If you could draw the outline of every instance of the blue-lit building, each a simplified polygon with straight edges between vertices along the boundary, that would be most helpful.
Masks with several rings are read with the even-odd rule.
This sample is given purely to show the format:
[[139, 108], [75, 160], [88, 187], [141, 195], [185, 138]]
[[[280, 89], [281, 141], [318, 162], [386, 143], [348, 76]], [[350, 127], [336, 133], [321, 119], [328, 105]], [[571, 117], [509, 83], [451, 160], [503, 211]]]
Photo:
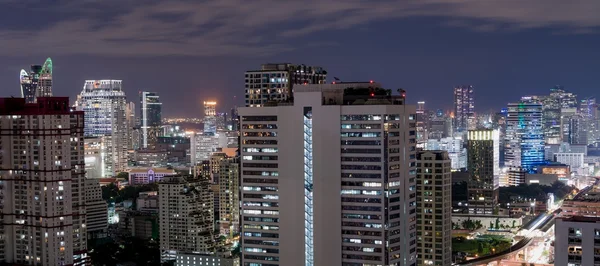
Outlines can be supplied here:
[[545, 160], [544, 155], [544, 150], [545, 144], [543, 128], [542, 109], [543, 105], [539, 102], [526, 97], [524, 97], [519, 103], [509, 103], [506, 121], [505, 150], [505, 166], [509, 167], [509, 185], [516, 185], [525, 183], [524, 174], [535, 172], [537, 166], [544, 164]]

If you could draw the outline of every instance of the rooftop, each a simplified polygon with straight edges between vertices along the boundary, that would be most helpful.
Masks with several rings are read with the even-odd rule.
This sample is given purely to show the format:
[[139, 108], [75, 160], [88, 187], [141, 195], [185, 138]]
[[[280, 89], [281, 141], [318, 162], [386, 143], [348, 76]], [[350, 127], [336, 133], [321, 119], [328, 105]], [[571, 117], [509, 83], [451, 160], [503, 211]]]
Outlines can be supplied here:
[[[393, 95], [392, 89], [386, 89], [376, 82], [370, 81], [368, 82], [344, 82], [328, 84], [305, 84], [294, 87], [294, 92], [297, 96], [302, 93], [312, 93], [317, 92], [322, 94], [322, 105], [404, 105], [406, 92], [402, 89], [397, 89], [398, 95]], [[275, 101], [269, 102], [264, 106], [280, 106], [293, 105], [294, 98], [284, 101]]]
[[37, 103], [26, 103], [24, 98], [0, 98], [0, 115], [46, 115], [75, 114], [83, 114], [83, 112], [75, 111], [69, 106], [69, 97], [37, 97]]

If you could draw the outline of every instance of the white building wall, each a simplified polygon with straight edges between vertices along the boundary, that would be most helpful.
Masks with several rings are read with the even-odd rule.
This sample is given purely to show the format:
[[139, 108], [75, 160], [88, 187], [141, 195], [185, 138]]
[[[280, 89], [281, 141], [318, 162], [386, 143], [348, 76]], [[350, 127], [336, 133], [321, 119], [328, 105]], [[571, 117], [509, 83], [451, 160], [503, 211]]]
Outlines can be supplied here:
[[[314, 265], [342, 265], [346, 263], [361, 263], [410, 265], [416, 261], [415, 202], [414, 172], [408, 166], [412, 161], [414, 166], [414, 153], [411, 149], [415, 136], [409, 134], [409, 115], [415, 112], [414, 106], [390, 105], [363, 105], [357, 106], [321, 105], [321, 92], [296, 92], [293, 106], [254, 108], [239, 108], [242, 131], [241, 155], [279, 156], [276, 161], [242, 160], [242, 243], [243, 263], [265, 263], [275, 265], [296, 265], [305, 260], [305, 221], [304, 112], [304, 107], [312, 107], [313, 148], [313, 171], [314, 241]], [[342, 187], [342, 174], [341, 165], [366, 165], [362, 162], [342, 163], [342, 156], [367, 157], [381, 157], [384, 161], [368, 164], [385, 167], [383, 154], [384, 145], [383, 128], [387, 125], [383, 118], [387, 114], [398, 116], [399, 120], [390, 122], [399, 124], [400, 137], [393, 137], [400, 144], [395, 144], [400, 155], [399, 170], [389, 171], [398, 173], [397, 182], [383, 183], [384, 178], [371, 180], [344, 178], [349, 182], [379, 182], [380, 187], [350, 186]], [[360, 227], [342, 226], [342, 222], [370, 223], [366, 220], [342, 218], [342, 213], [361, 213], [361, 211], [342, 210], [342, 206], [366, 206], [381, 207], [379, 214], [374, 211], [367, 212], [382, 216], [381, 220], [372, 220], [369, 222], [383, 225], [379, 229]], [[355, 146], [346, 148], [379, 148], [383, 151], [378, 154], [342, 154], [342, 139], [353, 140], [381, 140], [382, 146], [361, 147]], [[392, 213], [398, 213], [398, 218], [385, 217], [383, 205], [387, 188], [400, 194], [399, 202], [389, 203], [399, 208]], [[381, 129], [351, 130], [341, 130], [341, 123], [370, 123], [381, 125]], [[341, 132], [381, 132], [380, 138], [341, 138]], [[341, 115], [378, 115], [380, 120], [374, 121], [341, 121]], [[381, 196], [339, 195], [344, 191], [354, 190], [379, 191]], [[366, 204], [362, 202], [342, 203], [341, 197], [361, 199], [378, 198], [383, 202], [379, 204]], [[259, 137], [244, 137], [245, 132], [277, 132], [277, 138]], [[253, 207], [246, 204], [251, 201], [276, 202], [276, 207]], [[244, 118], [253, 116], [277, 116], [277, 121], [249, 121]], [[378, 240], [378, 244], [362, 244], [354, 242], [343, 242], [343, 239], [365, 239]], [[277, 184], [249, 183], [250, 178], [262, 178], [270, 180], [277, 180]], [[376, 262], [357, 259], [352, 256], [379, 256], [382, 261]], [[280, 219], [275, 223], [259, 222], [246, 220], [262, 217]], [[272, 168], [257, 169], [248, 165], [256, 163], [278, 164]], [[244, 241], [278, 241], [278, 246], [255, 244], [249, 244]], [[246, 140], [276, 140], [278, 144], [251, 144]], [[342, 232], [358, 231], [380, 234], [371, 236], [349, 235]], [[276, 176], [253, 176], [250, 171], [275, 172]], [[275, 226], [276, 230], [263, 230], [245, 227], [253, 225]], [[266, 147], [278, 149], [273, 153], [255, 152]], [[255, 191], [256, 187], [274, 187], [276, 191]], [[257, 233], [279, 234], [276, 238], [260, 237]], [[258, 129], [255, 125], [275, 125], [276, 128]], [[343, 250], [343, 247], [357, 247], [355, 251]], [[273, 199], [259, 198], [260, 195], [272, 195]], [[380, 248], [380, 252], [368, 251], [372, 248]], [[374, 171], [365, 171], [382, 174], [384, 170]], [[393, 251], [387, 252], [386, 242]]]

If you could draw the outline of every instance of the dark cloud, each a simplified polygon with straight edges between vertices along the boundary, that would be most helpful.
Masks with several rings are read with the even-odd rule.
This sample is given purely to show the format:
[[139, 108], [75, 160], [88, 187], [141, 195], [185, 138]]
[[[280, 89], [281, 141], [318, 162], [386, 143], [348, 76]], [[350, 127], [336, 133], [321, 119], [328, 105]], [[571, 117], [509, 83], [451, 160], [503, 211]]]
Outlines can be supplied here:
[[297, 47], [295, 39], [321, 31], [350, 29], [378, 21], [412, 17], [427, 16], [446, 18], [451, 26], [466, 27], [475, 31], [490, 32], [505, 29], [513, 30], [552, 27], [560, 34], [578, 34], [594, 32], [600, 24], [600, 2], [595, 0], [570, 1], [554, 0], [533, 0], [527, 1], [505, 0], [500, 1], [460, 0], [405, 0], [401, 1], [335, 0], [314, 0], [298, 1], [276, 0], [218, 0], [196, 1], [173, 0], [169, 1], [117, 1], [5, 1], [0, 4], [6, 7], [0, 13], [12, 12], [12, 16], [26, 17], [32, 12], [45, 21], [19, 27], [12, 24], [0, 28], [0, 54], [9, 56], [25, 52], [32, 53], [62, 55], [154, 56], [160, 55], [210, 56], [233, 55], [261, 55], [288, 51]]

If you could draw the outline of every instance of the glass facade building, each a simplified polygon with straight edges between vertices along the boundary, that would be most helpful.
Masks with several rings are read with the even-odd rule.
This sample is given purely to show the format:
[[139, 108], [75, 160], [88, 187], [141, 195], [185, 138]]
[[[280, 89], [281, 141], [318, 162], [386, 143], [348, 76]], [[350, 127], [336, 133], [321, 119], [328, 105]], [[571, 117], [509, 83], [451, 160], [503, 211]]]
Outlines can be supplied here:
[[475, 124], [474, 95], [474, 90], [473, 86], [469, 85], [462, 86], [458, 86], [454, 88], [454, 126], [455, 132], [463, 132], [473, 128]]
[[524, 183], [524, 173], [534, 173], [537, 166], [544, 164], [545, 156], [544, 152], [545, 142], [543, 128], [542, 110], [543, 106], [540, 102], [529, 99], [523, 99], [518, 103], [509, 103], [506, 121], [505, 158], [505, 166], [509, 167], [509, 183], [512, 185], [518, 185]]
[[38, 96], [39, 97], [48, 97], [52, 96], [52, 74], [53, 70], [51, 58], [47, 58], [43, 66], [37, 65], [32, 65], [29, 73], [23, 69], [20, 72], [21, 95], [27, 103], [35, 103]]
[[144, 149], [152, 147], [156, 144], [157, 138], [161, 135], [162, 115], [162, 104], [160, 101], [159, 95], [155, 92], [148, 92], [144, 91], [140, 93], [140, 100], [141, 104], [140, 106], [141, 124], [142, 138], [141, 145]]

